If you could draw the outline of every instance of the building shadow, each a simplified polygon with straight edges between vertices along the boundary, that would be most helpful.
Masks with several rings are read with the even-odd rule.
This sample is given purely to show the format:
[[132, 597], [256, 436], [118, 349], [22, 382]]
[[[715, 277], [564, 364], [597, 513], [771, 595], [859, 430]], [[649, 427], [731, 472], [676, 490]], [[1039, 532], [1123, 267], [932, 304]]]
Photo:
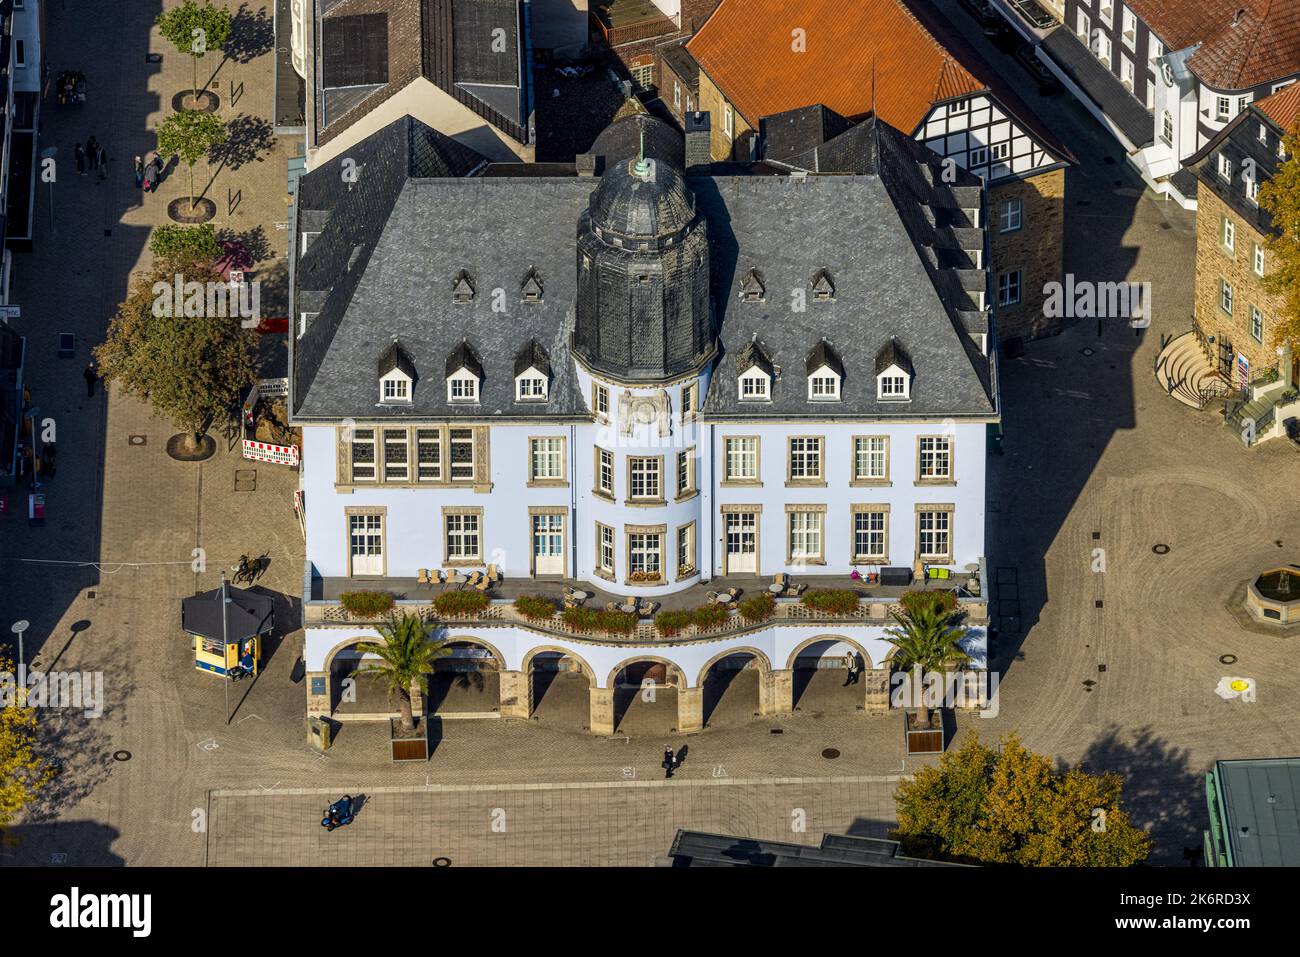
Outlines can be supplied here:
[[0, 867], [15, 866], [123, 867], [127, 862], [112, 849], [121, 832], [110, 826], [86, 820], [68, 820], [57, 824], [45, 823], [11, 825], [0, 832]]

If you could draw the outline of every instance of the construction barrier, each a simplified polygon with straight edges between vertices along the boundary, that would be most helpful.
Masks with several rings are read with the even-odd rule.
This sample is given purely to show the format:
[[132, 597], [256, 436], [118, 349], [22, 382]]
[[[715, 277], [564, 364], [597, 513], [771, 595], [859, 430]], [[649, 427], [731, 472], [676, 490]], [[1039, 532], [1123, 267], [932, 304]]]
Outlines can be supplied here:
[[295, 446], [281, 446], [254, 440], [244, 439], [242, 445], [242, 455], [246, 459], [289, 465], [296, 468], [299, 464], [299, 449]]

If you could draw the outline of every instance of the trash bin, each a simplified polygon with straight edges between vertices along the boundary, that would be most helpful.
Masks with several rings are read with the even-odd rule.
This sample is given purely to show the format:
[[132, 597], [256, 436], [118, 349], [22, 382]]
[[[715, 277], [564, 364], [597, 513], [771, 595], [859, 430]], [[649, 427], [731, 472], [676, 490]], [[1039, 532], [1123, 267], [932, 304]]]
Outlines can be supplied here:
[[312, 747], [323, 752], [331, 746], [331, 726], [328, 718], [313, 715], [309, 717], [309, 725], [308, 732], [309, 742]]

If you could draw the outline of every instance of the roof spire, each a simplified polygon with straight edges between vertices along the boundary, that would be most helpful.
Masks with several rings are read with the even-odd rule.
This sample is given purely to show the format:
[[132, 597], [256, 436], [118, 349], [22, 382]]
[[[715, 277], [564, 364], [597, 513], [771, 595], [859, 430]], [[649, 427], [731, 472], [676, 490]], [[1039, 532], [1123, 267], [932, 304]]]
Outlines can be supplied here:
[[634, 169], [635, 174], [642, 178], [648, 177], [650, 172], [650, 165], [645, 156], [645, 129], [643, 124], [640, 131], [640, 140], [639, 157]]

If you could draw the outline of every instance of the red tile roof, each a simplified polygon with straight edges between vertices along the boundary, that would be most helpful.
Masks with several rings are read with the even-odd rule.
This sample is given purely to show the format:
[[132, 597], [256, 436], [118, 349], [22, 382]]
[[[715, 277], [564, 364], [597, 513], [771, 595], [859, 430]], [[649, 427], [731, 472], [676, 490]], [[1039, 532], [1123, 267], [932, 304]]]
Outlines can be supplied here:
[[1172, 51], [1201, 45], [1188, 62], [1191, 68], [1204, 83], [1216, 89], [1239, 90], [1300, 73], [1300, 3], [1295, 0], [1129, 0], [1129, 6]]
[[1256, 109], [1265, 115], [1284, 131], [1291, 132], [1300, 120], [1300, 82], [1296, 82], [1273, 94], [1252, 104]]
[[[828, 4], [825, 0], [724, 0], [686, 48], [751, 126], [756, 127], [761, 117], [820, 103], [847, 117], [860, 118], [872, 110], [873, 65], [875, 76], [875, 100], [880, 118], [909, 133], [915, 130], [936, 101], [981, 91], [987, 87], [940, 45], [900, 0], [857, 0], [851, 3]], [[805, 52], [798, 52], [795, 30], [802, 30]]]

